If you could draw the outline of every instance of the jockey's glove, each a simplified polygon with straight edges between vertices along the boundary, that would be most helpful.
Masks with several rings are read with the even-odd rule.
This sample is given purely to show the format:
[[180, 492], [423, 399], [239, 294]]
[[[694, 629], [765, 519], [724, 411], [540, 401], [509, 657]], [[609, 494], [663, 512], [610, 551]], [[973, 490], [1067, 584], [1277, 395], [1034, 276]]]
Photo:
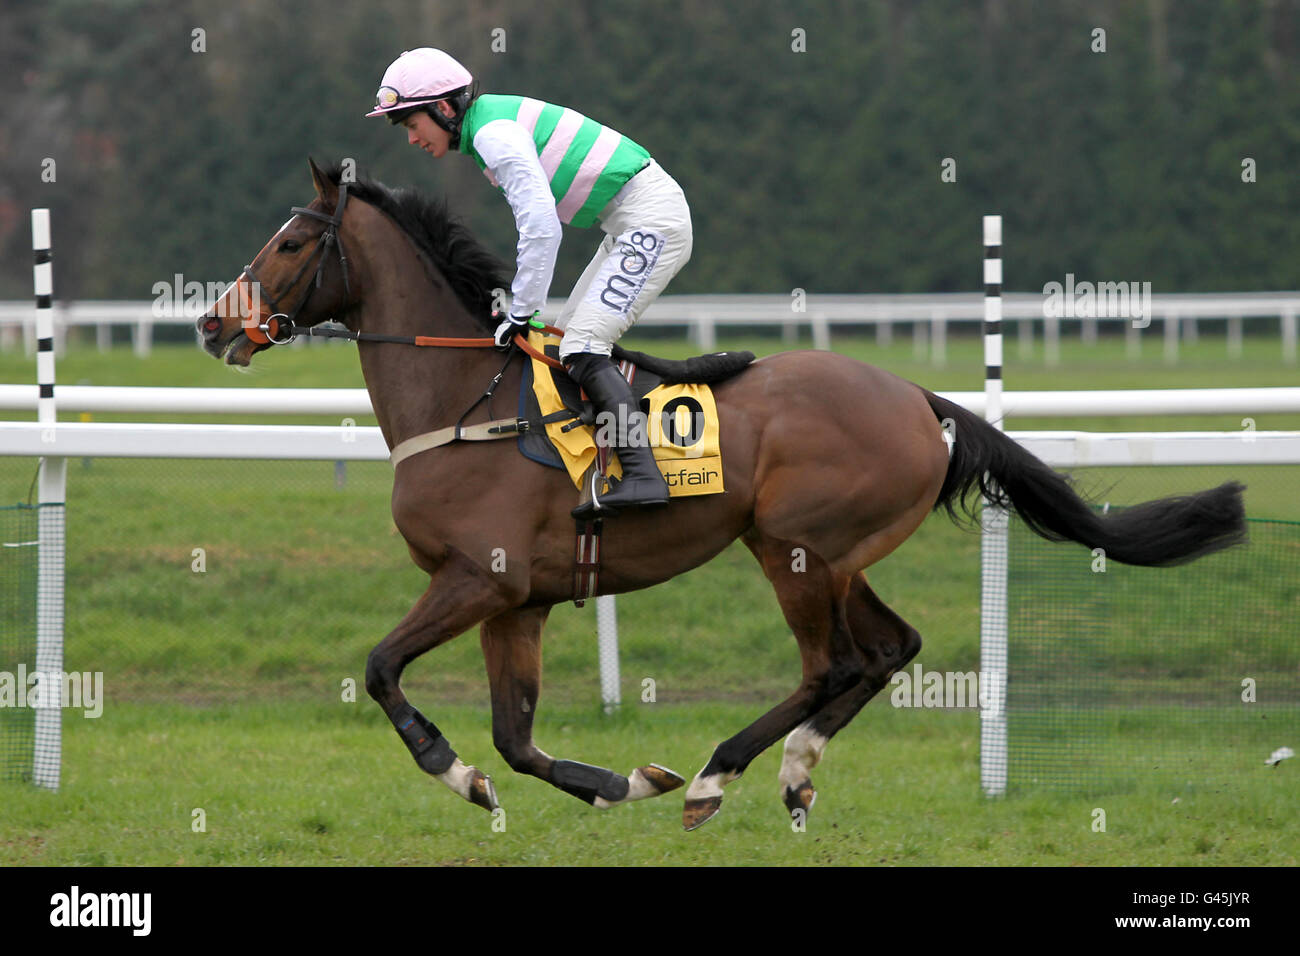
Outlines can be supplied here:
[[540, 327], [540, 323], [533, 321], [541, 312], [535, 312], [531, 315], [519, 316], [511, 314], [501, 321], [497, 327], [494, 335], [495, 347], [504, 350], [508, 350], [517, 334], [525, 333], [530, 323]]

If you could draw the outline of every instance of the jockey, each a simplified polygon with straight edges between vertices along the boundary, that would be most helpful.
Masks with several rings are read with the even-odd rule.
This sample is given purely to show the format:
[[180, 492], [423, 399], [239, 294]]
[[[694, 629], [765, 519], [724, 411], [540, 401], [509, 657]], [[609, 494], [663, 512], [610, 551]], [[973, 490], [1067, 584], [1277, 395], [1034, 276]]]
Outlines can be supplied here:
[[624, 508], [666, 504], [668, 487], [652, 457], [646, 425], [629, 386], [610, 358], [614, 342], [633, 325], [689, 258], [693, 244], [690, 214], [682, 189], [636, 142], [574, 111], [523, 96], [480, 94], [469, 71], [439, 49], [421, 48], [403, 53], [385, 71], [371, 116], [385, 116], [408, 130], [408, 142], [438, 159], [453, 149], [470, 155], [511, 206], [518, 230], [517, 267], [509, 312], [494, 333], [499, 347], [505, 348], [539, 316], [548, 296], [564, 222], [580, 228], [598, 224], [605, 235], [554, 324], [565, 331], [559, 349], [561, 363], [592, 401], [616, 448], [624, 474], [598, 502], [572, 512], [579, 518], [600, 517]]

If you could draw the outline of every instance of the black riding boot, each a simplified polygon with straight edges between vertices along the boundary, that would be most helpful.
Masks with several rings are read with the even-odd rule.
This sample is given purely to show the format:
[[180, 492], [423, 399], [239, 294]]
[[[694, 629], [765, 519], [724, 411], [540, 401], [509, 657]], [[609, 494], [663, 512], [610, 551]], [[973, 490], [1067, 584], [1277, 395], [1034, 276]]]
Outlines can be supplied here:
[[[569, 357], [566, 367], [571, 377], [580, 385], [592, 402], [597, 413], [597, 429], [608, 420], [601, 415], [614, 417], [614, 441], [623, 473], [622, 480], [612, 481], [610, 490], [592, 502], [588, 502], [571, 512], [575, 518], [588, 519], [605, 516], [626, 508], [665, 505], [669, 500], [668, 486], [654, 461], [646, 428], [634, 429], [631, 424], [639, 418], [644, 427], [644, 417], [635, 400], [629, 385], [610, 358], [599, 354], [582, 353]], [[636, 444], [629, 443], [629, 438], [638, 439]]]

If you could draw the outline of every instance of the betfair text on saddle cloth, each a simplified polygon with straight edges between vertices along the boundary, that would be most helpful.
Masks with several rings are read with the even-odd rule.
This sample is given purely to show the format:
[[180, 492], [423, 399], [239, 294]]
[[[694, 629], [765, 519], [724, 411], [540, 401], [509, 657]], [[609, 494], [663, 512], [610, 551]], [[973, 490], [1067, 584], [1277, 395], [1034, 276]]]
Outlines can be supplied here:
[[585, 519], [668, 503], [669, 489], [637, 424], [641, 416], [627, 383], [610, 361], [612, 345], [632, 326], [690, 258], [693, 239], [690, 212], [681, 188], [640, 143], [574, 110], [525, 96], [481, 93], [470, 71], [444, 51], [426, 47], [404, 52], [384, 72], [371, 116], [383, 116], [406, 129], [409, 143], [438, 160], [453, 151], [468, 155], [511, 206], [519, 236], [511, 305], [494, 333], [503, 348], [542, 313], [551, 284], [564, 223], [581, 228], [597, 225], [605, 235], [553, 324], [565, 331], [558, 357], [606, 419], [623, 424], [611, 436], [621, 463], [621, 477], [609, 492], [574, 509], [574, 518]]

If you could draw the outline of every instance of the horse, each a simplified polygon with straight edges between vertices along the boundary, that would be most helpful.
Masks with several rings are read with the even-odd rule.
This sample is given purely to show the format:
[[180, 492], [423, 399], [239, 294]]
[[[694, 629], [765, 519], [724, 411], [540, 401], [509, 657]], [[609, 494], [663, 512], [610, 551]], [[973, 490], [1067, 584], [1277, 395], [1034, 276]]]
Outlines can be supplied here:
[[[1104, 549], [1108, 560], [1168, 567], [1235, 545], [1245, 538], [1243, 486], [1237, 483], [1101, 514], [1067, 480], [977, 415], [887, 371], [826, 351], [793, 351], [762, 357], [715, 387], [726, 493], [677, 499], [662, 509], [630, 510], [604, 520], [599, 594], [616, 594], [652, 586], [701, 565], [739, 538], [752, 552], [772, 586], [802, 658], [801, 682], [787, 698], [714, 749], [685, 792], [682, 826], [694, 830], [719, 812], [724, 791], [760, 753], [785, 737], [778, 785], [787, 812], [807, 814], [817, 794], [810, 776], [829, 742], [921, 649], [921, 635], [873, 592], [863, 572], [901, 546], [932, 511], [944, 510], [961, 524], [977, 519], [980, 498], [1013, 512], [1044, 539]], [[390, 512], [415, 564], [428, 575], [429, 585], [402, 620], [368, 655], [364, 682], [421, 769], [488, 812], [499, 806], [491, 778], [458, 756], [437, 726], [410, 703], [398, 683], [406, 665], [477, 624], [490, 685], [493, 744], [509, 766], [602, 809], [670, 792], [687, 781], [661, 764], [643, 764], [627, 774], [549, 755], [534, 742], [532, 730], [540, 692], [542, 628], [553, 605], [574, 599], [575, 487], [566, 473], [525, 459], [510, 441], [453, 441], [404, 457], [395, 466]], [[379, 427], [389, 448], [428, 433], [492, 412], [475, 410], [494, 376], [513, 407], [523, 370], [491, 346], [493, 292], [507, 286], [503, 266], [438, 202], [411, 190], [397, 190], [309, 162], [316, 197], [275, 233], [218, 303], [196, 322], [201, 346], [230, 365], [247, 366], [254, 355], [333, 318], [353, 338]]]

